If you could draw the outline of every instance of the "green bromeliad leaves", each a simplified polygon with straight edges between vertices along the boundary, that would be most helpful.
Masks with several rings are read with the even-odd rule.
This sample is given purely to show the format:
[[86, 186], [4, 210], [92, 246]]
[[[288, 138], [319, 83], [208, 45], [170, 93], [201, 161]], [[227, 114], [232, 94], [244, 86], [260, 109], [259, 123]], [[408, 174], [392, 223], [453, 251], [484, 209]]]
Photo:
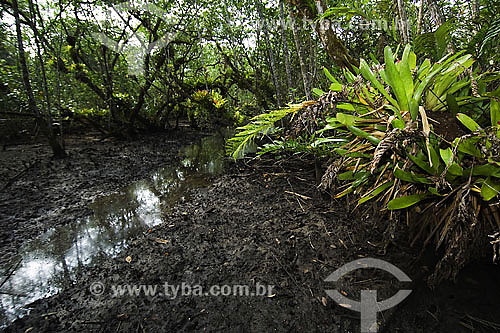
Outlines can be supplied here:
[[497, 128], [496, 133], [499, 138], [500, 138], [500, 102], [494, 99], [491, 99], [490, 106], [490, 113], [491, 123], [492, 127]]
[[451, 148], [446, 148], [448, 149], [440, 149], [440, 155], [443, 160], [444, 161], [446, 166], [450, 166], [452, 164], [453, 160], [453, 152]]
[[420, 156], [416, 156], [409, 154], [408, 155], [408, 156], [412, 162], [416, 164], [417, 166], [431, 175], [433, 175], [435, 174], [435, 170], [431, 167], [429, 163], [423, 159], [424, 158]]
[[380, 143], [380, 139], [377, 138], [362, 130], [357, 127], [351, 125], [347, 125], [349, 126], [346, 126], [348, 130], [352, 132], [355, 135], [366, 139], [375, 146], [376, 146]]
[[337, 115], [336, 117], [338, 122], [345, 126], [354, 126], [355, 122], [355, 116], [348, 114], [341, 113], [337, 113]]
[[424, 175], [419, 175], [412, 172], [404, 171], [400, 168], [396, 167], [394, 171], [394, 176], [397, 178], [407, 182], [414, 183], [431, 184], [434, 182], [428, 178]]
[[462, 113], [458, 113], [457, 115], [457, 119], [466, 127], [470, 130], [470, 131], [475, 132], [481, 129], [481, 127], [473, 119], [466, 115]]
[[456, 163], [453, 162], [454, 158], [453, 152], [451, 148], [446, 148], [448, 149], [440, 149], [440, 155], [445, 164], [448, 169], [447, 174], [448, 174], [452, 176], [463, 176], [463, 168]]
[[313, 94], [318, 97], [322, 96], [322, 95], [326, 93], [322, 90], [318, 88], [313, 88], [312, 91]]
[[429, 194], [413, 194], [415, 195], [411, 195], [399, 197], [392, 200], [388, 203], [387, 208], [387, 209], [392, 210], [396, 210], [410, 207], [426, 198]]
[[383, 192], [388, 188], [394, 184], [394, 181], [390, 181], [383, 184], [374, 189], [373, 191], [364, 196], [360, 199], [358, 201], [358, 205], [360, 205], [374, 198]]
[[[393, 110], [401, 123], [402, 121], [401, 113], [409, 110], [412, 120], [417, 120], [418, 110], [424, 96], [426, 97], [425, 108], [432, 111], [439, 110], [447, 106], [448, 101], [456, 101], [451, 97], [447, 97], [469, 85], [470, 81], [464, 79], [459, 81], [457, 77], [473, 64], [472, 56], [461, 53], [446, 56], [433, 66], [427, 58], [417, 70], [415, 53], [411, 51], [411, 46], [406, 46], [400, 61], [396, 61], [391, 49], [388, 45], [384, 50], [385, 68], [378, 72], [383, 81], [379, 80], [366, 61], [362, 59], [360, 63], [360, 72], [390, 104], [389, 109]], [[385, 91], [383, 82], [390, 86], [391, 92]], [[416, 79], [412, 76], [416, 69]], [[398, 123], [396, 127], [400, 128], [402, 124]]]
[[490, 177], [488, 177], [483, 183], [482, 187], [481, 188], [481, 194], [484, 200], [489, 201], [497, 196], [500, 192], [500, 182], [494, 180]]
[[[409, 72], [408, 62], [403, 70], [404, 74], [402, 76], [395, 63], [391, 48], [387, 46], [384, 51], [385, 67], [386, 65], [385, 71], [387, 82], [392, 88], [397, 100], [400, 111], [409, 111], [409, 106], [407, 88], [405, 85], [408, 81], [414, 81], [411, 77], [411, 72], [409, 73], [410, 79], [406, 75], [406, 68]], [[413, 84], [411, 84], [412, 89], [413, 91]]]
[[[397, 101], [387, 92], [381, 82], [378, 80], [368, 64], [364, 59], [361, 59], [360, 64], [360, 71], [363, 77], [371, 83], [389, 102], [395, 107], [399, 110], [399, 105]], [[400, 113], [397, 114], [398, 118], [402, 119]]]
[[459, 138], [456, 138], [453, 143], [453, 147], [457, 147], [456, 146], [459, 142], [458, 151], [478, 158], [482, 158], [484, 157], [477, 145], [481, 139], [482, 138], [476, 137], [472, 137], [464, 140], [460, 140]]
[[480, 176], [491, 177], [500, 178], [500, 167], [493, 164], [487, 164], [483, 165], [476, 166], [467, 169], [464, 171], [464, 175], [469, 176], [472, 171], [472, 176]]
[[397, 65], [404, 87], [406, 91], [408, 101], [410, 101], [413, 95], [414, 84], [411, 70], [410, 65], [410, 60], [411, 48], [408, 44], [405, 48], [401, 61]]
[[[325, 117], [317, 123], [320, 127], [311, 137], [306, 133], [301, 134], [304, 150], [322, 158], [342, 158], [342, 164], [336, 179], [345, 183], [345, 188], [334, 197], [339, 198], [353, 192], [359, 205], [378, 197], [380, 202], [388, 200], [387, 209], [395, 210], [408, 208], [428, 198], [434, 200], [446, 197], [454, 190], [468, 182], [473, 177], [474, 186], [481, 185], [481, 195], [484, 200], [491, 200], [499, 196], [500, 184], [500, 163], [491, 146], [493, 141], [487, 136], [490, 124], [476, 107], [480, 105], [483, 110], [489, 107], [492, 127], [496, 128], [500, 138], [500, 102], [492, 97], [474, 98], [468, 97], [472, 79], [463, 73], [474, 64], [471, 56], [461, 53], [447, 55], [438, 62], [434, 63], [427, 59], [419, 63], [408, 45], [404, 50], [399, 61], [388, 46], [384, 51], [385, 65], [374, 62], [374, 66], [361, 59], [359, 69], [352, 71], [343, 68], [343, 77], [335, 78], [327, 69], [322, 68], [331, 85], [329, 94], [345, 96], [328, 109], [323, 104], [318, 106], [325, 108]], [[437, 125], [434, 129], [425, 123], [426, 113], [419, 110], [448, 112], [474, 134], [452, 140], [452, 144], [442, 138]], [[418, 134], [411, 138], [411, 144], [396, 145], [391, 154], [382, 153], [374, 164], [374, 156], [388, 144], [388, 133], [396, 129], [414, 128], [415, 124], [425, 136]], [[259, 126], [255, 131], [246, 133], [260, 137], [273, 127]], [[443, 176], [449, 187], [439, 186]], [[316, 95], [325, 94], [322, 90], [314, 89]], [[271, 121], [278, 127], [277, 118], [271, 117]], [[408, 112], [416, 124], [408, 122]], [[432, 114], [434, 120], [441, 121], [438, 115]], [[279, 145], [292, 151], [285, 143]], [[365, 79], [360, 80], [358, 73]]]

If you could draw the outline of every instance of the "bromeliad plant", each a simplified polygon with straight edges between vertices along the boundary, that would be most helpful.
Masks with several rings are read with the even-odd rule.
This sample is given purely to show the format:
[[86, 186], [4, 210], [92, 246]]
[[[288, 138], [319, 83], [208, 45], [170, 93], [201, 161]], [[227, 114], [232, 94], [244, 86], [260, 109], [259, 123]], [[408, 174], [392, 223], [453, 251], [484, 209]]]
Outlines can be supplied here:
[[193, 127], [198, 128], [207, 128], [237, 124], [241, 123], [242, 116], [237, 112], [233, 112], [228, 106], [228, 102], [217, 90], [197, 90], [192, 94], [190, 99], [186, 102], [187, 114], [189, 119]]
[[[325, 74], [333, 82], [328, 93], [316, 89], [319, 99], [257, 116], [228, 141], [228, 150], [236, 159], [248, 143], [263, 136], [269, 136], [273, 142], [264, 146], [260, 153], [306, 150], [329, 158], [331, 162], [322, 178], [321, 188], [334, 190], [336, 199], [349, 194], [355, 196], [358, 206], [377, 201], [395, 224], [398, 216], [405, 216], [414, 235], [413, 243], [420, 239], [426, 246], [432, 243], [444, 254], [429, 282], [436, 283], [445, 278], [452, 278], [490, 234], [500, 229], [498, 204], [500, 188], [500, 107], [498, 92], [479, 95], [479, 88], [488, 75], [474, 76], [471, 69], [474, 61], [470, 55], [459, 54], [449, 55], [434, 64], [428, 59], [418, 65], [415, 53], [407, 45], [398, 61], [388, 46], [384, 54], [384, 65], [376, 64], [370, 65], [362, 59], [355, 74], [345, 70], [343, 82], [336, 80], [325, 68]], [[281, 128], [276, 124], [285, 117], [289, 118], [287, 128]], [[444, 127], [449, 133], [440, 132]], [[487, 109], [489, 117], [483, 116]]]

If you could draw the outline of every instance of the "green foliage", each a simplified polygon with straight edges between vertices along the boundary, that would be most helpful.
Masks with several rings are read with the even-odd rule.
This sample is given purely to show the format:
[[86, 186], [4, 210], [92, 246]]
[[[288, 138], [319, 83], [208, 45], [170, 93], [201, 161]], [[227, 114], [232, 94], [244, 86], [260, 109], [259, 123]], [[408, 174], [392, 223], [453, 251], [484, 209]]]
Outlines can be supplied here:
[[[329, 157], [332, 162], [322, 179], [322, 187], [327, 188], [336, 184], [342, 184], [342, 190], [335, 194], [336, 199], [350, 194], [356, 196], [359, 205], [375, 200], [389, 211], [418, 208], [423, 204], [430, 212], [441, 211], [445, 221], [437, 222], [430, 228], [433, 234], [425, 234], [427, 223], [421, 224], [418, 234], [427, 239], [437, 234], [436, 243], [440, 244], [447, 234], [451, 224], [470, 214], [477, 216], [482, 207], [477, 200], [490, 201], [500, 198], [500, 140], [498, 136], [500, 127], [500, 103], [495, 99], [468, 97], [472, 80], [461, 78], [461, 74], [473, 65], [471, 56], [462, 54], [448, 55], [435, 64], [426, 59], [418, 65], [416, 56], [407, 45], [399, 61], [388, 46], [385, 50], [385, 66], [371, 65], [363, 59], [360, 65], [361, 81], [344, 76], [346, 83], [340, 91], [336, 85], [340, 82], [327, 71], [326, 75], [333, 84], [331, 92], [324, 95], [314, 104], [304, 105], [302, 114], [295, 108], [293, 112], [300, 121], [292, 122], [290, 126], [295, 129], [300, 122], [304, 123], [313, 110], [322, 110], [314, 114], [315, 119], [322, 119], [313, 133], [302, 131], [290, 140], [306, 142], [320, 139], [330, 145], [327, 150], [319, 151], [310, 146], [309, 153], [315, 156]], [[449, 117], [439, 118], [431, 122], [427, 114], [437, 115], [436, 111], [454, 113], [448, 102], [451, 96], [455, 100], [460, 96], [459, 104], [464, 105], [456, 115], [456, 120], [464, 126], [451, 141], [443, 138], [450, 133], [441, 133], [433, 126], [439, 121], [448, 121]], [[241, 129], [232, 140], [240, 144], [228, 147], [233, 156], [241, 154], [241, 144], [255, 138], [255, 133], [266, 132], [254, 122]], [[263, 149], [265, 153], [281, 153], [296, 149], [282, 139]], [[345, 92], [351, 106], [348, 113], [339, 107], [346, 102], [322, 103], [326, 95], [339, 96]], [[281, 113], [275, 119], [272, 112], [258, 116], [255, 120], [268, 119], [273, 124], [286, 114]], [[490, 117], [480, 117], [480, 110], [486, 107], [490, 112]], [[470, 202], [470, 206], [458, 204], [465, 201]], [[275, 132], [282, 133], [282, 129], [276, 127]], [[444, 206], [438, 206], [444, 201], [448, 203]], [[457, 125], [447, 123], [445, 127]]]
[[498, 42], [500, 38], [500, 19], [495, 20], [497, 21], [492, 22], [488, 29], [485, 37], [481, 44], [480, 48], [479, 53], [480, 56], [484, 54], [488, 45], [489, 45], [496, 42], [498, 45]]
[[232, 111], [228, 106], [228, 102], [217, 90], [197, 90], [192, 95], [190, 100], [186, 104], [188, 120], [189, 119], [195, 128], [200, 128], [209, 129], [220, 126], [238, 125], [244, 120], [244, 118], [239, 111]]
[[452, 35], [455, 30], [454, 20], [449, 20], [438, 27], [435, 31], [431, 32], [424, 33], [416, 37], [414, 43], [415, 50], [418, 54], [427, 55], [432, 57], [432, 59], [437, 60], [445, 56], [447, 52], [447, 48], [452, 40]]
[[244, 154], [246, 149], [256, 140], [276, 131], [275, 123], [281, 120], [285, 117], [289, 115], [293, 117], [295, 113], [303, 107], [303, 105], [299, 104], [297, 105], [293, 105], [288, 108], [281, 109], [258, 115], [251, 119], [247, 125], [237, 128], [237, 132], [235, 136], [227, 141], [226, 149], [229, 155], [236, 159]]

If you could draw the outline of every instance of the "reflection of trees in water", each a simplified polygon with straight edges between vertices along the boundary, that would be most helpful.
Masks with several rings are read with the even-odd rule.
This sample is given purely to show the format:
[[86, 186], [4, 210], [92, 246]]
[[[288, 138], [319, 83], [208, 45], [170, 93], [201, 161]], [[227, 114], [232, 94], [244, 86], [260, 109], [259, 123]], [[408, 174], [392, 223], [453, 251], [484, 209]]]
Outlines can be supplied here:
[[23, 250], [23, 262], [18, 270], [4, 287], [8, 290], [31, 295], [27, 297], [2, 297], [2, 307], [0, 313], [0, 322], [6, 322], [2, 318], [15, 307], [19, 307], [46, 295], [49, 288], [54, 292], [61, 288], [64, 284], [72, 281], [71, 272], [76, 268], [90, 263], [95, 256], [99, 254], [110, 256], [116, 255], [124, 248], [131, 237], [161, 222], [161, 208], [172, 204], [191, 187], [206, 184], [203, 175], [220, 173], [223, 169], [224, 158], [223, 141], [222, 137], [205, 137], [200, 144], [184, 148], [182, 154], [185, 158], [182, 165], [169, 166], [160, 170], [149, 179], [137, 182], [118, 193], [99, 199], [91, 206], [94, 212], [93, 216], [49, 231], [40, 239], [30, 242]]
[[183, 149], [183, 154], [185, 158], [184, 162], [184, 166], [193, 171], [203, 172], [213, 174], [219, 173], [223, 170], [224, 156], [224, 139], [218, 135], [202, 138], [200, 145], [192, 145]]
[[184, 183], [186, 175], [192, 173], [193, 168], [199, 167], [200, 171], [221, 170], [224, 158], [223, 145], [223, 139], [219, 137], [206, 137], [202, 139], [201, 144], [193, 145], [184, 149], [183, 154], [189, 162], [187, 167], [167, 167], [154, 174], [150, 180], [140, 181], [117, 193], [97, 200], [92, 206], [94, 213], [92, 217], [55, 229], [47, 233], [44, 240], [32, 242], [27, 252], [35, 252], [42, 257], [49, 258], [57, 262], [57, 269], [63, 272], [65, 278], [69, 276], [70, 272], [74, 267], [88, 263], [90, 257], [96, 253], [107, 254], [112, 254], [125, 246], [127, 241], [131, 236], [143, 231], [148, 227], [149, 219], [160, 218], [160, 202], [167, 200], [169, 195], [176, 197], [177, 191], [182, 192], [186, 188]]

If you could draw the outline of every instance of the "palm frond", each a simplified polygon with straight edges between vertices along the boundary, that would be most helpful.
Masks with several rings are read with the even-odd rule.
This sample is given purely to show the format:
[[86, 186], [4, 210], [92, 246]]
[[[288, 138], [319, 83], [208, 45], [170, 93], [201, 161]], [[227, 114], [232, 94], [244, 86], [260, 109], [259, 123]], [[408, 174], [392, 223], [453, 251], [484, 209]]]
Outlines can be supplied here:
[[275, 123], [279, 121], [290, 114], [293, 115], [300, 110], [308, 106], [311, 102], [302, 102], [304, 103], [290, 105], [286, 108], [275, 110], [255, 116], [249, 123], [244, 126], [237, 128], [237, 132], [234, 137], [227, 141], [226, 148], [227, 153], [235, 159], [241, 156], [242, 152], [244, 152], [247, 147], [257, 139], [264, 136], [275, 127]]
[[481, 44], [481, 47], [479, 53], [480, 57], [482, 55], [489, 43], [500, 37], [500, 19], [497, 19], [497, 20], [493, 22], [489, 28], [483, 41]]
[[424, 33], [416, 37], [414, 42], [414, 46], [416, 54], [428, 55], [432, 56], [434, 60], [438, 60], [444, 56], [450, 43], [452, 38], [452, 34], [455, 28], [455, 26], [452, 20], [449, 20], [441, 25], [436, 31], [432, 32]]

